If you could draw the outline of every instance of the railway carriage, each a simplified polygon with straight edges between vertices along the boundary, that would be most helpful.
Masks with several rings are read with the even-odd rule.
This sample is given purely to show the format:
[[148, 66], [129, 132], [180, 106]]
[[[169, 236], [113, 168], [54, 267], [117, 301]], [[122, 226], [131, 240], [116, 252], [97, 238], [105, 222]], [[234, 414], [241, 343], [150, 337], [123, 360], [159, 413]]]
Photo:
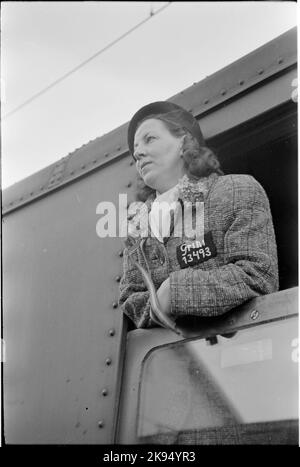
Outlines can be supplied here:
[[3, 336], [5, 344], [4, 381], [4, 434], [6, 444], [137, 444], [144, 443], [191, 444], [298, 444], [298, 271], [297, 232], [298, 228], [297, 183], [297, 50], [296, 29], [292, 29], [240, 59], [169, 99], [189, 110], [197, 118], [208, 143], [217, 153], [225, 173], [244, 173], [252, 175], [262, 184], [270, 200], [278, 248], [280, 290], [273, 294], [258, 297], [217, 318], [194, 318], [184, 324], [190, 329], [190, 337], [185, 339], [164, 328], [135, 329], [118, 307], [119, 282], [122, 275], [123, 239], [116, 236], [100, 238], [96, 228], [99, 217], [96, 206], [107, 200], [117, 207], [116, 216], [120, 215], [119, 194], [127, 194], [129, 204], [134, 198], [135, 167], [127, 148], [127, 123], [77, 149], [60, 160], [3, 191]]

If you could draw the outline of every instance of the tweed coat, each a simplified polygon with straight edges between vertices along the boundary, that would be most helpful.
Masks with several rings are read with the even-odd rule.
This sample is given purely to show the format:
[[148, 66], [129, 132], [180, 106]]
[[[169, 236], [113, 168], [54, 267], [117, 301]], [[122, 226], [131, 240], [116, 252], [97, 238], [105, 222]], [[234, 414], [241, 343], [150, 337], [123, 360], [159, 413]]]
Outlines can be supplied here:
[[[214, 173], [209, 176], [201, 179], [205, 185], [206, 189], [204, 200], [204, 233], [210, 232], [216, 249], [216, 255], [201, 263], [183, 269], [179, 263], [176, 248], [186, 240], [185, 236], [179, 237], [170, 236], [162, 244], [155, 237], [149, 236], [144, 246], [144, 257], [140, 248], [141, 238], [132, 243], [126, 241], [123, 258], [123, 275], [120, 282], [120, 294], [119, 303], [123, 312], [128, 315], [138, 328], [147, 328], [158, 326], [150, 317], [150, 308], [149, 293], [140, 273], [131, 261], [137, 261], [147, 270], [146, 258], [153, 282], [157, 290], [165, 279], [170, 278], [171, 306], [171, 313], [175, 319], [187, 315], [208, 317], [220, 315], [254, 297], [278, 291], [278, 269], [276, 241], [268, 198], [263, 188], [251, 175], [219, 175]], [[146, 203], [150, 208], [154, 198], [149, 198]]]

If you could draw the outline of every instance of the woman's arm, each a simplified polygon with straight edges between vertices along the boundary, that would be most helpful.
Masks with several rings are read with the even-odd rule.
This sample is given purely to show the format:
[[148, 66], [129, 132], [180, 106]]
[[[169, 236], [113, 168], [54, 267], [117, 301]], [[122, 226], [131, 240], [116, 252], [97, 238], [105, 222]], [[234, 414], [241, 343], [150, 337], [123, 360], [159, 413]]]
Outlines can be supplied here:
[[150, 306], [149, 293], [143, 279], [139, 271], [132, 263], [128, 252], [128, 248], [125, 248], [123, 256], [123, 275], [121, 280], [119, 289], [120, 291], [119, 303], [123, 312], [132, 320], [137, 328], [149, 328], [157, 326], [156, 322], [151, 319], [150, 312], [151, 308]]
[[211, 316], [220, 315], [253, 297], [274, 292], [278, 289], [277, 249], [268, 198], [260, 184], [252, 176], [245, 176], [235, 184], [233, 176], [232, 200], [233, 220], [225, 234], [224, 241], [225, 265], [211, 270], [205, 270], [188, 268], [170, 273], [171, 313], [174, 317], [186, 315]]

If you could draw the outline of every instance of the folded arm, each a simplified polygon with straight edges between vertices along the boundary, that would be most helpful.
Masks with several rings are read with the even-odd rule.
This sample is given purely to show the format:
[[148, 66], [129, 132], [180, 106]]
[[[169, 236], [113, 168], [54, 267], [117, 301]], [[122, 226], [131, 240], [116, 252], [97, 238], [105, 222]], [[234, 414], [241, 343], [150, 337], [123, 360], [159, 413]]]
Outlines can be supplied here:
[[277, 250], [271, 214], [268, 199], [261, 185], [252, 177], [247, 177], [246, 187], [240, 186], [233, 190], [233, 217], [230, 225], [224, 236], [224, 257], [225, 265], [211, 270], [204, 270], [191, 268], [183, 269], [170, 273], [171, 301], [172, 313], [175, 317], [187, 315], [210, 316], [220, 315], [227, 311], [256, 296], [278, 291], [278, 279]]

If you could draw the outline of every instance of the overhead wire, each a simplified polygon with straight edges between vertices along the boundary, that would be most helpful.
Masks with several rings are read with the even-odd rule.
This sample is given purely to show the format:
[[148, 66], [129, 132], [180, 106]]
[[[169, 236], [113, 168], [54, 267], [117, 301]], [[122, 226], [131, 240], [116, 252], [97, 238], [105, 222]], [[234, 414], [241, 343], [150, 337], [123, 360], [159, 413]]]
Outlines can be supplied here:
[[91, 56], [51, 83], [44, 88], [40, 91], [36, 93], [19, 105], [4, 115], [1, 120], [3, 120], [14, 114], [32, 102], [64, 80], [70, 76], [81, 68], [117, 43], [119, 42], [131, 33], [136, 30], [148, 21], [168, 7], [169, 7], [172, 2], [168, 2], [168, 3], [156, 11], [153, 11], [151, 7], [149, 16], [140, 22], [120, 36], [116, 39], [100, 50], [95, 53]]

